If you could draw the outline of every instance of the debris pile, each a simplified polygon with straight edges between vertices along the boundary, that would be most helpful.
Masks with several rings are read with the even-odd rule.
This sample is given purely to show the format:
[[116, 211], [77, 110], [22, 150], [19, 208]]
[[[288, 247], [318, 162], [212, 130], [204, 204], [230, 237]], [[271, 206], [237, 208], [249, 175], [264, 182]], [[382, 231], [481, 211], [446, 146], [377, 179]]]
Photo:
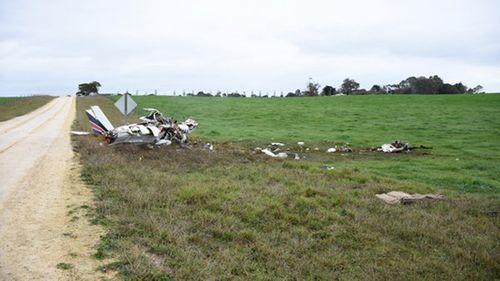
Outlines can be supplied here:
[[336, 144], [334, 147], [327, 149], [326, 153], [333, 153], [338, 152], [345, 153], [352, 152], [352, 149], [347, 145], [343, 145], [339, 147], [338, 148]]
[[263, 149], [259, 148], [259, 147], [254, 150], [259, 151], [267, 155], [268, 156], [275, 158], [280, 158], [284, 159], [288, 157], [288, 154], [285, 152], [281, 152], [281, 150], [285, 145], [286, 144], [273, 142], [268, 148]]
[[[268, 156], [275, 158], [288, 158], [288, 156], [296, 160], [305, 159], [304, 155], [300, 156], [297, 152], [302, 153], [313, 152], [319, 152], [323, 150], [318, 147], [310, 148], [305, 146], [305, 142], [301, 141], [297, 143], [298, 147], [288, 147], [283, 143], [278, 142], [274, 142], [270, 143], [267, 148], [263, 148], [257, 147], [254, 149], [254, 153], [262, 152]], [[331, 153], [340, 152], [344, 153], [353, 151], [348, 145], [348, 143], [340, 146], [336, 146], [326, 149], [326, 153]]]
[[286, 158], [288, 157], [287, 153], [283, 152], [275, 153], [268, 148], [260, 150], [265, 154], [271, 157], [276, 158]]
[[412, 148], [410, 144], [408, 143], [403, 143], [399, 140], [395, 140], [394, 142], [390, 143], [383, 144], [383, 145], [377, 148], [376, 147], [376, 151], [387, 153], [391, 153], [406, 152], [411, 150]]
[[179, 123], [171, 117], [164, 117], [160, 111], [152, 108], [145, 108], [150, 114], [140, 117], [141, 123], [125, 125], [115, 128], [113, 126], [102, 111], [99, 106], [92, 106], [86, 112], [94, 132], [104, 136], [108, 144], [128, 143], [139, 144], [170, 145], [173, 141], [183, 145], [187, 144], [188, 140], [187, 135], [199, 124], [193, 119], [189, 118], [183, 122]]
[[417, 193], [413, 194], [409, 194], [404, 192], [398, 191], [391, 191], [391, 192], [379, 194], [376, 194], [376, 198], [377, 197], [383, 201], [388, 204], [399, 204], [397, 203], [406, 204], [410, 204], [414, 203], [418, 201], [427, 200], [439, 200], [444, 199], [444, 195], [424, 194], [419, 194]]

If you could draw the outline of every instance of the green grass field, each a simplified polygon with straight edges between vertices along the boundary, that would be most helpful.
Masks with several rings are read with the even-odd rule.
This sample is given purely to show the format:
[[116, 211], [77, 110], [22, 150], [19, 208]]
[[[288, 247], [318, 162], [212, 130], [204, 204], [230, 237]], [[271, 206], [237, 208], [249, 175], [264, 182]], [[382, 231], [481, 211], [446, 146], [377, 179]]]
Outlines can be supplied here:
[[340, 168], [357, 168], [378, 176], [427, 185], [432, 188], [460, 190], [474, 192], [498, 193], [500, 185], [500, 149], [493, 149], [500, 144], [500, 95], [411, 96], [361, 96], [339, 97], [251, 99], [225, 98], [173, 97], [134, 96], [139, 108], [152, 107], [180, 120], [192, 116], [202, 125], [192, 134], [208, 141], [234, 141], [258, 146], [275, 141], [283, 142], [289, 145], [295, 145], [297, 141], [303, 141], [312, 148], [319, 147], [323, 151], [335, 144], [348, 143], [357, 150], [379, 146], [384, 143], [399, 139], [415, 146], [433, 147], [428, 156], [398, 155], [396, 159], [390, 156], [370, 155], [356, 155], [353, 161], [345, 161], [347, 157], [322, 157], [324, 161]]
[[12, 102], [20, 98], [18, 97], [0, 97], [0, 105], [3, 104]]
[[32, 111], [44, 105], [54, 98], [49, 96], [33, 96], [31, 97], [0, 97], [0, 122], [19, 116], [23, 115]]
[[[93, 189], [96, 196], [93, 222], [103, 224], [109, 230], [97, 249], [96, 258], [114, 257], [105, 270], [118, 270], [123, 278], [129, 280], [392, 280], [494, 280], [500, 278], [499, 183], [499, 152], [500, 96], [382, 96], [268, 99], [158, 97], [134, 97], [140, 107], [154, 107], [179, 120], [192, 115], [201, 124], [192, 136], [193, 146], [190, 150], [174, 146], [151, 149], [134, 146], [104, 146], [95, 137], [74, 137], [74, 145], [83, 165], [82, 177]], [[303, 152], [305, 160], [276, 160], [253, 152], [253, 147], [280, 140], [296, 151], [296, 141], [304, 141], [309, 148], [319, 147], [319, 152]], [[444, 201], [390, 206], [376, 198], [375, 194], [393, 190], [442, 193], [447, 197]], [[120, 116], [108, 99], [101, 97], [78, 98], [76, 130], [90, 129], [83, 110], [93, 104], [99, 104], [115, 125], [120, 123]], [[391, 155], [369, 152], [367, 148], [399, 138], [416, 146], [424, 145], [433, 149], [418, 149], [407, 154]], [[348, 142], [355, 152], [330, 154], [324, 152], [329, 146]], [[215, 142], [215, 152], [211, 153], [201, 148], [206, 141]], [[334, 171], [323, 170], [324, 165], [336, 166]]]

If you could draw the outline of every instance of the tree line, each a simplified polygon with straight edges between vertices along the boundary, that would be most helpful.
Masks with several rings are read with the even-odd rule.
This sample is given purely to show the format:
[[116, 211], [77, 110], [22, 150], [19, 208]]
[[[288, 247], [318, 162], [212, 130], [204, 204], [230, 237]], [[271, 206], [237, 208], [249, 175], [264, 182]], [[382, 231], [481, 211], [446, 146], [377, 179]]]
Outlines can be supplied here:
[[417, 77], [413, 76], [409, 77], [397, 84], [391, 84], [381, 85], [375, 84], [368, 90], [360, 88], [360, 84], [353, 79], [348, 78], [344, 79], [340, 87], [337, 88], [327, 85], [320, 90], [320, 85], [311, 81], [307, 85], [305, 91], [297, 90], [286, 95], [287, 97], [306, 96], [321, 96], [344, 95], [388, 94], [465, 94], [482, 93], [483, 87], [480, 85], [470, 88], [465, 85], [461, 82], [453, 84], [446, 83], [437, 75], [427, 77], [421, 76]]
[[[470, 88], [465, 85], [461, 82], [453, 84], [444, 82], [438, 75], [433, 75], [428, 77], [421, 76], [417, 77], [413, 76], [409, 77], [397, 84], [391, 84], [381, 85], [375, 84], [368, 90], [360, 88], [360, 84], [353, 79], [347, 78], [343, 80], [342, 84], [338, 88], [328, 85], [322, 87], [317, 83], [311, 82], [312, 78], [307, 85], [305, 90], [298, 89], [285, 95], [281, 94], [280, 97], [294, 97], [317, 96], [352, 95], [385, 94], [427, 94], [431, 95], [436, 94], [471, 94], [482, 93], [483, 87], [480, 85]], [[246, 97], [246, 95], [237, 92], [229, 93], [224, 93], [218, 92], [214, 95], [201, 91], [197, 93], [188, 93], [187, 96], [212, 97]], [[267, 95], [257, 95], [252, 93], [250, 97], [270, 97]]]
[[[465, 85], [461, 82], [453, 84], [446, 83], [437, 75], [433, 75], [428, 77], [421, 76], [417, 77], [413, 76], [407, 78], [396, 84], [391, 84], [381, 85], [375, 84], [368, 90], [360, 88], [360, 84], [353, 79], [347, 78], [343, 80], [342, 84], [338, 88], [328, 85], [322, 87], [317, 83], [313, 82], [311, 78], [304, 90], [298, 89], [285, 95], [281, 92], [280, 97], [294, 97], [317, 96], [352, 95], [383, 94], [469, 94], [483, 93], [483, 87], [480, 85], [470, 88]], [[246, 97], [245, 93], [234, 92], [230, 93], [223, 93], [219, 91], [214, 95], [210, 93], [200, 91], [197, 93], [183, 93], [182, 96], [215, 97]], [[93, 93], [97, 93], [101, 84], [96, 81], [79, 84], [77, 95], [89, 95]], [[267, 95], [257, 95], [252, 92], [251, 97], [270, 97]]]

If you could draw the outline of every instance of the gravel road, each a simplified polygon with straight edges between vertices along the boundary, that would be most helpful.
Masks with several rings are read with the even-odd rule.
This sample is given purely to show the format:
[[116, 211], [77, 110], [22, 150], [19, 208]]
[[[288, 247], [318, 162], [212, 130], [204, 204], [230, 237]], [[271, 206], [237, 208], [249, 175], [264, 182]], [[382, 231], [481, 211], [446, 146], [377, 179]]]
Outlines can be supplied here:
[[87, 206], [92, 205], [92, 194], [79, 180], [79, 168], [71, 147], [69, 132], [75, 116], [75, 97], [59, 97], [44, 106], [26, 115], [0, 123], [0, 280], [95, 280], [100, 278], [95, 269], [99, 264], [95, 259], [90, 258], [93, 252], [92, 248], [98, 240], [103, 230], [89, 224], [85, 216]]

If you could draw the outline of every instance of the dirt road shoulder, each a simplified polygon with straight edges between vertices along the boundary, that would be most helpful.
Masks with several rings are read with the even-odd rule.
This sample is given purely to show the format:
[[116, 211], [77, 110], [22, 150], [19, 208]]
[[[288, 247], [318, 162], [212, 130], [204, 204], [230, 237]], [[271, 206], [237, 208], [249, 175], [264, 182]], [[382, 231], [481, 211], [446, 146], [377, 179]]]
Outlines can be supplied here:
[[69, 133], [70, 127], [75, 115], [75, 101], [72, 97], [71, 104], [61, 114], [67, 114], [63, 121], [56, 138], [49, 146], [46, 152], [32, 166], [4, 200], [0, 206], [0, 280], [98, 280], [102, 274], [96, 271], [100, 262], [92, 257], [94, 246], [98, 241], [102, 231], [99, 227], [90, 225], [85, 215], [88, 209], [92, 204], [92, 192], [80, 182], [79, 171], [71, 146]]

